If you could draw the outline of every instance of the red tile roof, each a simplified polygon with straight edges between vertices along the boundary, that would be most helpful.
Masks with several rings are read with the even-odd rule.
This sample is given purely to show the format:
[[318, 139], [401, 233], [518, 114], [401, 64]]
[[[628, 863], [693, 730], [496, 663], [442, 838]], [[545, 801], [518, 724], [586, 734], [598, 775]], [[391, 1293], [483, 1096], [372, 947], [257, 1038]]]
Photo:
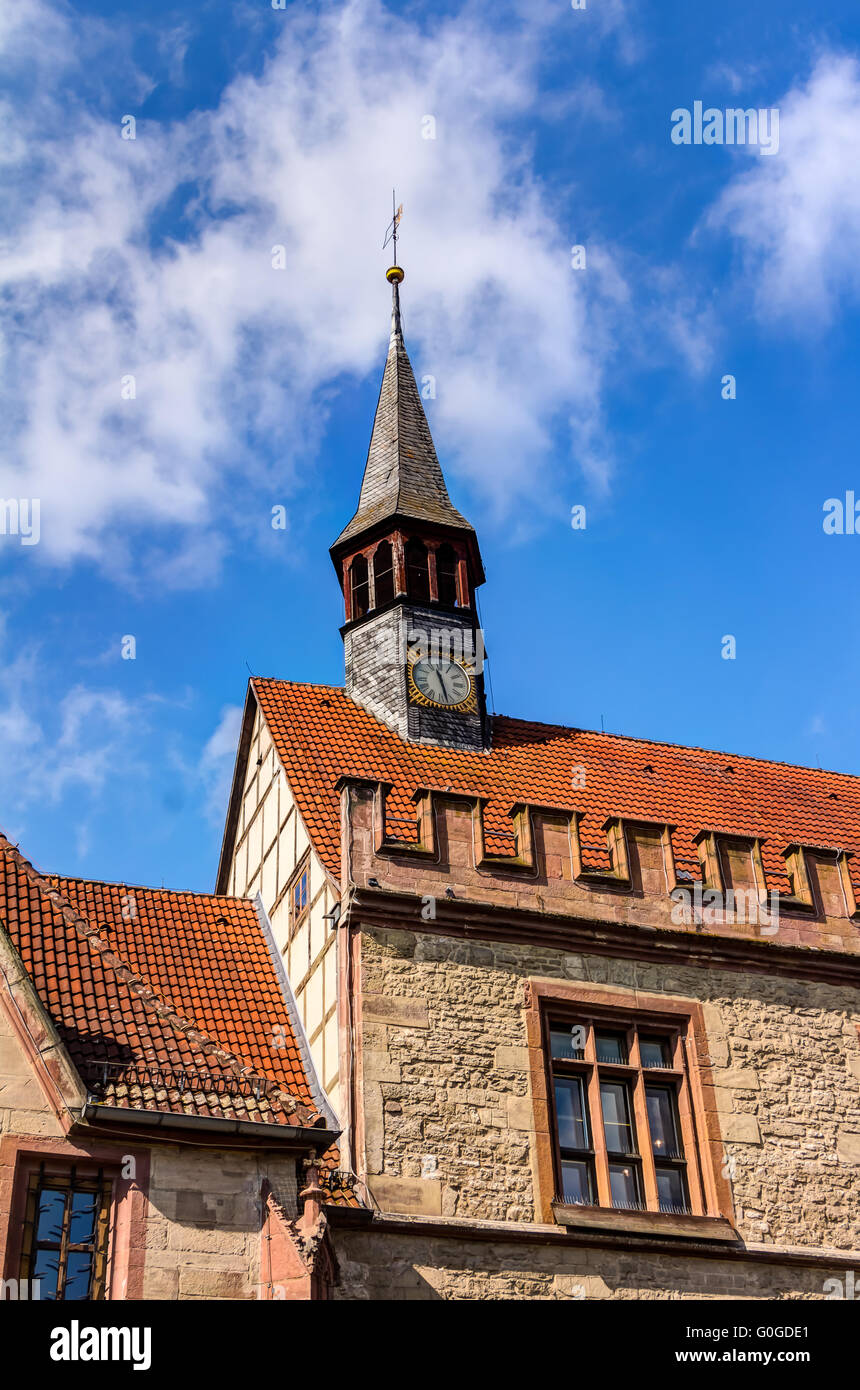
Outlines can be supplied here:
[[183, 1016], [227, 1050], [243, 1058], [258, 1073], [272, 1078], [309, 1106], [313, 1098], [280, 985], [254, 903], [247, 899], [157, 889], [49, 876], [66, 900], [109, 941], [113, 950]]
[[[770, 888], [789, 891], [782, 851], [792, 842], [853, 850], [852, 871], [860, 899], [860, 777], [700, 749], [497, 716], [492, 719], [492, 746], [489, 752], [471, 752], [407, 743], [348, 697], [342, 688], [255, 678], [252, 685], [310, 834], [327, 869], [340, 876], [340, 809], [335, 784], [340, 776], [366, 777], [393, 784], [387, 807], [393, 816], [416, 817], [411, 795], [420, 787], [442, 788], [489, 798], [484, 814], [487, 831], [510, 831], [509, 810], [518, 801], [536, 802], [582, 811], [581, 834], [592, 862], [608, 868], [603, 825], [609, 816], [674, 824], [673, 847], [679, 866], [700, 878], [694, 836], [701, 830], [764, 838], [762, 854]], [[575, 786], [575, 769], [584, 769], [585, 787]], [[492, 853], [504, 853], [511, 843], [492, 842]]]
[[[323, 1119], [314, 1101], [253, 905], [242, 900], [49, 878], [41, 874], [0, 834], [0, 918], [76, 1067], [109, 1105], [288, 1125], [313, 1126]], [[285, 1048], [268, 1051], [271, 1027], [284, 1029]], [[138, 919], [122, 919], [132, 899]]]

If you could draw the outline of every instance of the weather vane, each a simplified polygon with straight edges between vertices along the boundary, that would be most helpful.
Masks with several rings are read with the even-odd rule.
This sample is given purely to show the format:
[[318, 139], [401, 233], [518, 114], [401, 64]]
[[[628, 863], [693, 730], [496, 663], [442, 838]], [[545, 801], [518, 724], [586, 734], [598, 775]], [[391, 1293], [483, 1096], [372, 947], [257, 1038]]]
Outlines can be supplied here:
[[403, 205], [396, 206], [395, 190], [392, 190], [392, 208], [393, 214], [392, 219], [387, 229], [383, 245], [383, 250], [391, 242], [393, 245], [393, 268], [397, 268], [397, 241], [399, 224], [403, 213]]

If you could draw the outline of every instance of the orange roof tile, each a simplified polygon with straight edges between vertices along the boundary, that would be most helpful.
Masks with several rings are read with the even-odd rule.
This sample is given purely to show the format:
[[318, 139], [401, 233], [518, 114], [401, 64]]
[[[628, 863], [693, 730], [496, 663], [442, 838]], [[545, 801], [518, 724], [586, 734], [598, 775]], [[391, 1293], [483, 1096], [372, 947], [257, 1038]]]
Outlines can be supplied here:
[[[103, 1102], [111, 1105], [288, 1125], [312, 1126], [323, 1120], [312, 1095], [254, 907], [246, 901], [43, 877], [10, 842], [0, 835], [0, 918], [75, 1065]], [[264, 1029], [273, 1023], [283, 1029], [288, 1044], [269, 1059]], [[133, 899], [138, 920], [121, 917]], [[200, 950], [208, 928], [209, 953]]]
[[49, 878], [73, 907], [99, 931], [134, 972], [144, 976], [162, 998], [225, 1049], [242, 1057], [258, 1073], [274, 1079], [309, 1106], [314, 1102], [282, 991], [253, 901], [242, 899], [53, 876]]
[[[251, 683], [311, 837], [326, 867], [337, 877], [340, 872], [340, 809], [335, 784], [341, 775], [378, 779], [392, 784], [388, 805], [391, 815], [414, 818], [413, 792], [427, 786], [486, 797], [485, 822], [488, 833], [510, 830], [509, 810], [518, 801], [538, 802], [582, 811], [582, 838], [596, 861], [606, 850], [602, 826], [609, 816], [673, 824], [673, 846], [680, 867], [699, 877], [694, 836], [703, 829], [764, 839], [762, 853], [771, 888], [789, 890], [782, 852], [792, 841], [853, 851], [852, 869], [860, 897], [860, 778], [754, 758], [500, 716], [492, 718], [492, 748], [482, 753], [408, 743], [349, 698], [342, 688], [255, 678]], [[575, 786], [577, 768], [585, 769], [585, 787]], [[493, 844], [493, 852], [504, 853], [504, 844]]]

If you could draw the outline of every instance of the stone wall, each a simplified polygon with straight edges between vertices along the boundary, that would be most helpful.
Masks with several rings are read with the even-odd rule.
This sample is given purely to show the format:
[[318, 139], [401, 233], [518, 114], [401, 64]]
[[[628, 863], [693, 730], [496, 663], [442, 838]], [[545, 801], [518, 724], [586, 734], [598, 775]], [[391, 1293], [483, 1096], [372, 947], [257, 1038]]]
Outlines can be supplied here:
[[52, 1108], [47, 1104], [44, 1092], [4, 1007], [0, 1006], [0, 1136], [24, 1133], [36, 1136], [61, 1137], [64, 1129]]
[[720, 1128], [738, 1230], [745, 1241], [846, 1251], [860, 1245], [860, 1047], [855, 990], [731, 970], [663, 965], [560, 952], [549, 948], [470, 941], [435, 934], [364, 927], [361, 933], [361, 1082], [364, 1115], [366, 1172], [373, 1193], [384, 1210], [523, 1222], [534, 1221], [534, 1132], [524, 1008], [525, 981], [530, 977], [595, 983], [699, 1002], [703, 1006]]
[[767, 1263], [637, 1253], [506, 1242], [502, 1236], [488, 1243], [425, 1235], [418, 1228], [413, 1234], [338, 1230], [336, 1237], [340, 1274], [333, 1298], [340, 1300], [667, 1300], [752, 1300], [821, 1299], [833, 1297], [833, 1278], [845, 1288], [845, 1270], [824, 1268], [807, 1269]]
[[296, 1207], [296, 1164], [294, 1158], [260, 1158], [250, 1152], [200, 1149], [176, 1145], [153, 1148], [149, 1186], [144, 1283], [145, 1299], [207, 1299], [240, 1300], [260, 1297], [260, 1281], [267, 1281], [266, 1254], [261, 1255], [262, 1183], [267, 1176], [284, 1207], [292, 1213]]

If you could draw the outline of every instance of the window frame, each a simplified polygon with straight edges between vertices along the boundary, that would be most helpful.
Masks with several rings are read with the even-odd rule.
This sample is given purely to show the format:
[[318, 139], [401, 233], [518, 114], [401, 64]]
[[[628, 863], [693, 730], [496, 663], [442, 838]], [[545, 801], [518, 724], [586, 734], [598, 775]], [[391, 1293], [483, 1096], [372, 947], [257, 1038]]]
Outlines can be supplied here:
[[371, 586], [371, 566], [365, 553], [361, 551], [351, 559], [349, 567], [350, 603], [350, 613], [353, 620], [364, 619], [373, 609]]
[[92, 1143], [55, 1136], [47, 1137], [0, 1135], [0, 1278], [19, 1280], [26, 1221], [29, 1179], [44, 1161], [48, 1172], [66, 1173], [74, 1163], [80, 1174], [93, 1178], [100, 1168], [111, 1187], [105, 1301], [140, 1300], [144, 1297], [145, 1266], [134, 1253], [145, 1248], [149, 1216], [148, 1196], [151, 1164], [149, 1147], [133, 1140], [123, 1145], [123, 1156], [119, 1157], [116, 1143]]
[[[558, 1183], [557, 1200], [565, 1201], [562, 1180], [562, 1157], [555, 1085], [558, 1079], [579, 1075], [588, 1103], [588, 1128], [592, 1139], [597, 1201], [591, 1204], [616, 1210], [665, 1211], [659, 1194], [658, 1173], [669, 1167], [681, 1171], [681, 1187], [687, 1202], [679, 1215], [705, 1215], [683, 1051], [682, 1031], [676, 1024], [660, 1027], [647, 1015], [610, 1013], [568, 1005], [544, 1010], [547, 1037], [563, 1032], [565, 1024], [586, 1030], [583, 1057], [553, 1057], [550, 1043], [548, 1061], [553, 1082], [552, 1093], [553, 1136]], [[669, 1092], [679, 1156], [656, 1156], [648, 1108], [648, 1093], [657, 1089]], [[626, 1147], [612, 1143], [604, 1098], [608, 1088], [618, 1088], [623, 1104]], [[650, 1041], [660, 1038], [673, 1065], [656, 1067], [642, 1062], [639, 1048], [640, 1034]], [[620, 1167], [628, 1168], [635, 1196], [630, 1203], [621, 1204], [612, 1195], [613, 1172]], [[615, 1056], [607, 1056], [599, 1042], [608, 1036], [619, 1041]]]
[[[583, 983], [530, 979], [526, 984], [527, 1025], [532, 1097], [535, 1114], [535, 1173], [536, 1219], [568, 1225], [606, 1225], [614, 1228], [665, 1229], [684, 1228], [682, 1233], [701, 1232], [700, 1238], [729, 1239], [734, 1207], [727, 1178], [702, 1008], [698, 1003]], [[553, 1080], [556, 1075], [577, 1072], [589, 1080], [588, 1118], [594, 1147], [597, 1202], [592, 1206], [565, 1202]], [[632, 1086], [632, 1118], [636, 1133], [648, 1139], [638, 1144], [643, 1197], [642, 1208], [615, 1207], [610, 1203], [609, 1166], [599, 1095], [599, 1076], [612, 1074], [638, 1083]], [[647, 1113], [646, 1080], [648, 1087], [672, 1086], [678, 1092], [674, 1120], [683, 1146], [685, 1211], [660, 1206], [657, 1171], [677, 1163], [653, 1154]], [[574, 1024], [588, 1024], [582, 1056], [554, 1066], [549, 1033]], [[627, 1063], [598, 1063], [595, 1051], [595, 1024], [602, 1031], [626, 1034]], [[638, 1035], [648, 1040], [671, 1037], [671, 1066], [639, 1066]]]
[[[287, 890], [290, 930], [290, 940], [294, 936], [306, 919], [310, 911], [311, 903], [310, 880], [310, 855], [307, 851], [302, 858], [288, 881]], [[297, 911], [295, 903], [295, 889], [303, 877], [307, 879], [306, 894], [304, 905]]]
[[[29, 1282], [36, 1277], [33, 1272], [40, 1250], [56, 1250], [58, 1257], [57, 1297], [45, 1301], [105, 1301], [108, 1296], [108, 1269], [113, 1191], [112, 1177], [100, 1166], [96, 1172], [80, 1171], [77, 1163], [47, 1165], [44, 1159], [27, 1176], [26, 1201], [19, 1269], [20, 1280]], [[39, 1196], [44, 1189], [66, 1191], [59, 1241], [38, 1240]], [[70, 1195], [79, 1192], [91, 1193], [99, 1200], [93, 1225], [93, 1241], [75, 1242], [70, 1241], [71, 1208]], [[92, 1247], [92, 1264], [86, 1299], [65, 1300], [64, 1296], [68, 1275], [68, 1259], [70, 1254], [78, 1253]]]

